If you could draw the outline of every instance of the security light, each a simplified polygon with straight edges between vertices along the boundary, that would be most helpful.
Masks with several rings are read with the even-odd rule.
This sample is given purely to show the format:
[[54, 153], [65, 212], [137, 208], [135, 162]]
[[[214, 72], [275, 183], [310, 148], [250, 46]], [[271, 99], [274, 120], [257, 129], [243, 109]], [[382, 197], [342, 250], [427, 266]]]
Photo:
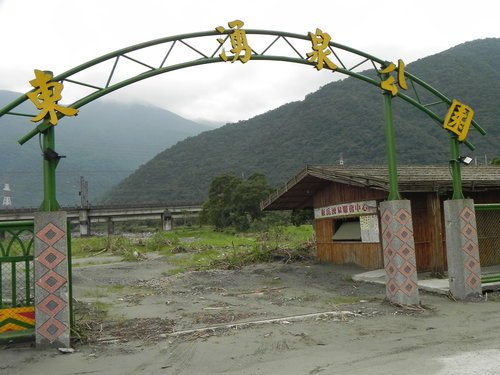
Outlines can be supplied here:
[[458, 159], [459, 162], [465, 165], [469, 165], [472, 161], [473, 159], [471, 157], [465, 156], [460, 156]]
[[44, 159], [50, 161], [57, 161], [62, 158], [65, 158], [65, 156], [59, 155], [57, 152], [50, 148], [47, 148], [43, 153]]

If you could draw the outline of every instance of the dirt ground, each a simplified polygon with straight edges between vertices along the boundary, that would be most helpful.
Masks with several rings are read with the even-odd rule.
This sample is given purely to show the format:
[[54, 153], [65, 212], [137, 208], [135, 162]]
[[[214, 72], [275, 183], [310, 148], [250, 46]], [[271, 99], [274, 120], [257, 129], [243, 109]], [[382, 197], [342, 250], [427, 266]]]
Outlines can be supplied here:
[[364, 271], [356, 268], [312, 263], [271, 263], [249, 266], [239, 270], [224, 270], [197, 272], [168, 276], [171, 268], [167, 259], [150, 253], [147, 259], [137, 262], [121, 262], [114, 257], [80, 260], [73, 268], [74, 296], [78, 302], [78, 324], [81, 329], [81, 339], [74, 342], [75, 353], [65, 355], [54, 349], [41, 351], [24, 344], [0, 347], [0, 374], [7, 374], [154, 374], [362, 374], [500, 374], [500, 298], [493, 292], [485, 302], [455, 302], [444, 296], [420, 292], [422, 306], [411, 308], [392, 305], [385, 301], [384, 285], [353, 282], [351, 276]]

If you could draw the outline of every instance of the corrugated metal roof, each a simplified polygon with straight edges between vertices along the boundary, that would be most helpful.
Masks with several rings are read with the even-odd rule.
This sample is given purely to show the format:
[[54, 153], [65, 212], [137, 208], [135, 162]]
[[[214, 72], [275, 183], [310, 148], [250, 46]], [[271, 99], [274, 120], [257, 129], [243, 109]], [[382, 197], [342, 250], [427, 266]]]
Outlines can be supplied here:
[[[389, 179], [387, 167], [375, 166], [345, 166], [318, 165], [314, 166], [308, 166], [269, 197], [266, 201], [262, 202], [262, 208], [269, 210], [279, 210], [298, 209], [312, 207], [312, 197], [316, 191], [323, 188], [331, 181], [349, 185], [389, 191]], [[452, 178], [450, 168], [441, 166], [398, 166], [398, 180], [400, 192], [417, 192], [452, 191]], [[468, 191], [487, 188], [500, 188], [500, 167], [494, 166], [466, 166], [461, 169], [463, 190]]]

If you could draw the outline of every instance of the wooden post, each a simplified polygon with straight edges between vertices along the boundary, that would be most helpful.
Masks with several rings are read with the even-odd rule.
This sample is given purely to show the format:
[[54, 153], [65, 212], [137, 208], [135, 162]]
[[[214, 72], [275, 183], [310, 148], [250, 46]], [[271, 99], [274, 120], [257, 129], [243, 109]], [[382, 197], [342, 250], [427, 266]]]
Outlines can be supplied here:
[[442, 213], [440, 201], [438, 192], [427, 194], [427, 221], [429, 225], [430, 231], [431, 259], [432, 272], [433, 276], [444, 277], [445, 267], [443, 240]]

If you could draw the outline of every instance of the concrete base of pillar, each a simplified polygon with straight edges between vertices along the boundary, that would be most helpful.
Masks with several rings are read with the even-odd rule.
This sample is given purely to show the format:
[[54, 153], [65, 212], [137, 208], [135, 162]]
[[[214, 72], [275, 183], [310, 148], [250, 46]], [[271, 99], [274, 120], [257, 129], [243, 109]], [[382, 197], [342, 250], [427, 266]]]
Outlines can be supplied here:
[[107, 235], [113, 235], [114, 233], [114, 223], [111, 218], [108, 218], [107, 225]]
[[380, 204], [384, 265], [386, 276], [386, 293], [387, 297], [391, 302], [404, 305], [416, 305], [420, 303], [419, 297], [415, 250], [410, 200], [396, 200], [394, 201], [385, 201]]
[[474, 203], [473, 199], [458, 199], [456, 200], [449, 200], [444, 202], [444, 209], [446, 236], [446, 245], [450, 291], [455, 298], [462, 300], [482, 298], [481, 273], [479, 255], [479, 251]]
[[168, 209], [162, 214], [161, 218], [162, 226], [163, 231], [171, 231], [173, 228], [173, 218], [171, 213]]

